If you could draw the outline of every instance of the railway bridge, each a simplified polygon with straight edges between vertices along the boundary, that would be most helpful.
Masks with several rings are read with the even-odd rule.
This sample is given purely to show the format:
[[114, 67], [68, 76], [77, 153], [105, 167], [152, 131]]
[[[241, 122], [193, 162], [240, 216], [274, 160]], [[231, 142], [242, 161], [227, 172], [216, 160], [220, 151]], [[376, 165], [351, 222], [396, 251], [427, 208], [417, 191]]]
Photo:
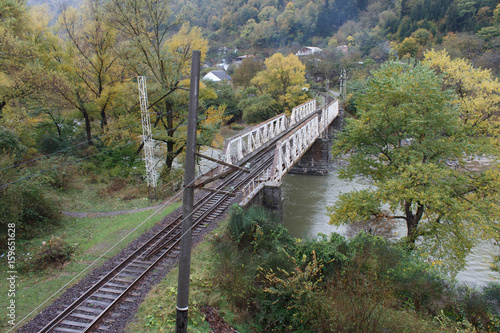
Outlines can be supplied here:
[[[279, 212], [283, 216], [281, 185], [282, 178], [287, 173], [318, 175], [327, 174], [330, 157], [331, 140], [335, 130], [339, 130], [342, 124], [342, 118], [339, 114], [339, 105], [338, 100], [332, 100], [322, 108], [317, 108], [317, 100], [313, 99], [293, 109], [289, 118], [282, 114], [266, 121], [243, 133], [227, 140], [223, 155], [225, 162], [235, 165], [260, 169], [240, 188], [239, 197], [240, 205], [258, 204]], [[257, 157], [264, 151], [265, 158]], [[224, 172], [224, 168], [220, 167], [218, 172]]]
[[[215, 178], [225, 175], [215, 187], [199, 194], [194, 202], [192, 216], [193, 222], [191, 228], [193, 236], [203, 235], [212, 224], [235, 202], [231, 195], [235, 194], [240, 205], [260, 204], [282, 212], [282, 203], [280, 187], [282, 178], [287, 172], [310, 174], [324, 174], [328, 172], [330, 143], [333, 131], [341, 126], [338, 101], [334, 99], [323, 108], [317, 108], [315, 99], [293, 109], [290, 118], [280, 115], [262, 123], [243, 133], [228, 140], [225, 147], [223, 167], [218, 167]], [[35, 319], [20, 330], [22, 332], [106, 332], [123, 331], [123, 325], [134, 313], [144, 296], [150, 289], [158, 271], [167, 272], [178, 263], [179, 257], [183, 218], [180, 209], [166, 217], [157, 225], [104, 265], [101, 270], [96, 270], [84, 281], [68, 291], [52, 306], [44, 310]], [[194, 183], [194, 187], [200, 187], [210, 181], [202, 177]]]

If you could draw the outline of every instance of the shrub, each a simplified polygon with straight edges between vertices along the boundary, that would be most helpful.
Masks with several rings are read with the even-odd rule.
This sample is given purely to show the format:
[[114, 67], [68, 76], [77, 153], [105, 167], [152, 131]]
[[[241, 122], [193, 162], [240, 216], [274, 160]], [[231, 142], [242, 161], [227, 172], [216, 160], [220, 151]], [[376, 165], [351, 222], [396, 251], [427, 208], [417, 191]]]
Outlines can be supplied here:
[[252, 313], [256, 309], [255, 297], [257, 292], [253, 282], [256, 277], [257, 266], [252, 257], [238, 250], [238, 244], [226, 233], [224, 234], [216, 235], [211, 241], [212, 250], [214, 254], [213, 258], [212, 269], [212, 283], [228, 300], [234, 310], [243, 318], [247, 317], [249, 313]]
[[0, 154], [10, 154], [14, 156], [18, 160], [25, 155], [27, 149], [21, 142], [17, 134], [8, 130], [0, 125]]
[[52, 235], [50, 240], [42, 243], [42, 245], [32, 257], [32, 259], [26, 260], [20, 264], [20, 270], [27, 271], [33, 271], [44, 270], [50, 267], [58, 267], [70, 260], [75, 248], [60, 238]]
[[234, 123], [230, 125], [230, 128], [233, 130], [240, 131], [245, 129], [245, 126], [241, 124]]
[[[59, 211], [57, 202], [47, 197], [41, 185], [34, 179], [30, 179], [0, 188], [0, 248], [4, 248], [7, 237], [8, 224], [15, 224], [16, 236], [19, 239], [30, 239], [50, 227], [61, 223], [61, 216]], [[24, 175], [16, 170], [11, 169], [7, 169], [0, 172], [0, 184], [6, 184], [22, 177]], [[13, 157], [5, 156], [0, 165], [0, 169], [13, 160]]]
[[483, 293], [467, 288], [456, 288], [435, 272], [431, 265], [400, 244], [394, 244], [381, 237], [362, 232], [348, 241], [342, 236], [333, 234], [329, 237], [322, 235], [316, 240], [296, 240], [290, 237], [287, 232], [280, 224], [273, 221], [264, 209], [256, 207], [245, 210], [236, 205], [232, 211], [226, 232], [215, 237], [212, 242], [213, 259], [212, 274], [215, 287], [225, 298], [241, 319], [251, 323], [254, 332], [410, 332], [500, 331], [500, 318], [497, 313], [500, 287], [493, 284], [484, 289]]
[[328, 236], [320, 233], [318, 239], [298, 240], [294, 247], [294, 258], [307, 258], [312, 259], [312, 254], [315, 253], [317, 259], [323, 262], [323, 271], [326, 280], [336, 278], [339, 269], [345, 265], [350, 259], [348, 243], [344, 236], [337, 234], [332, 234]]
[[[229, 231], [234, 240], [238, 243], [240, 248], [244, 248], [253, 245], [255, 249], [259, 248], [261, 250], [269, 249], [273, 247], [272, 243], [279, 240], [279, 235], [275, 232], [279, 229], [276, 217], [272, 215], [269, 211], [262, 207], [258, 206], [252, 206], [248, 209], [244, 209], [237, 205], [233, 205], [229, 221]], [[272, 237], [267, 237], [272, 235]]]

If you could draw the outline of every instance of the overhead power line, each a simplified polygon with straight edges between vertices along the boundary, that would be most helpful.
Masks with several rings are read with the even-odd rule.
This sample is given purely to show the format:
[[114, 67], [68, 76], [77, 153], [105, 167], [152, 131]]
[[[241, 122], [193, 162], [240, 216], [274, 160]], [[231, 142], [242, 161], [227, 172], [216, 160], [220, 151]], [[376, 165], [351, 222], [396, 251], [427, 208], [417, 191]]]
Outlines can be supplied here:
[[15, 168], [23, 165], [26, 164], [37, 161], [41, 159], [55, 155], [60, 153], [80, 146], [86, 144], [95, 140], [104, 138], [105, 137], [115, 133], [116, 132], [125, 130], [139, 125], [140, 124], [136, 123], [127, 127], [118, 129], [107, 133], [103, 135], [95, 137], [90, 140], [85, 141], [66, 148], [57, 151], [46, 155], [41, 156], [31, 160], [26, 161], [16, 164], [15, 165], [2, 168], [0, 170], [1, 171], [8, 169]]
[[[142, 137], [141, 139], [134, 140], [119, 146], [115, 147], [99, 152], [95, 154], [91, 155], [72, 161], [55, 166], [27, 176], [23, 177], [11, 182], [0, 185], [0, 188], [3, 188], [9, 185], [11, 185], [20, 181], [29, 179], [34, 177], [45, 173], [59, 168], [65, 166], [73, 164], [105, 153], [112, 151], [116, 149], [119, 149], [132, 144], [136, 142], [142, 141]], [[167, 132], [168, 131], [164, 131], [157, 133], [158, 134], [162, 134]]]

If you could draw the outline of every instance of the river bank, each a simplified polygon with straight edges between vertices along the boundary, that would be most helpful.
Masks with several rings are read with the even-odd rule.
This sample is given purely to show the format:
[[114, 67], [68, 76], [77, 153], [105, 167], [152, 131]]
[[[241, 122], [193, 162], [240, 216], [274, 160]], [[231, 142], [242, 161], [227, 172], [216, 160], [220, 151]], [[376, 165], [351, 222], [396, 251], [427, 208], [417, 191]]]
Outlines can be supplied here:
[[[368, 188], [371, 184], [368, 180], [359, 178], [351, 182], [338, 179], [336, 171], [332, 170], [329, 175], [321, 176], [288, 175], [284, 177], [282, 187], [284, 203], [284, 224], [292, 236], [300, 238], [315, 238], [319, 233], [328, 234], [335, 232], [350, 237], [355, 231], [346, 226], [338, 227], [328, 224], [327, 208], [335, 203], [341, 193]], [[492, 281], [500, 281], [500, 273], [491, 270], [490, 263], [494, 255], [500, 255], [500, 247], [494, 245], [490, 242], [482, 242], [467, 256], [467, 268], [463, 271], [458, 273], [456, 277], [459, 282], [471, 285], [483, 286]], [[407, 233], [404, 224], [397, 224], [393, 230], [394, 236], [398, 237]]]

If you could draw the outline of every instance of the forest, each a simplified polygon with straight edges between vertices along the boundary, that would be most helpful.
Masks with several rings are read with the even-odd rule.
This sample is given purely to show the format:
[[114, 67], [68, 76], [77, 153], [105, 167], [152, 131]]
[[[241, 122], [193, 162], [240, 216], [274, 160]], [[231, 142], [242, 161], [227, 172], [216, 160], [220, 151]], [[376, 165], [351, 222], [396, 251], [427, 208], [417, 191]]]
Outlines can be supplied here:
[[400, 57], [409, 53], [414, 56], [424, 49], [433, 46], [445, 48], [456, 56], [466, 57], [482, 68], [491, 68], [498, 73], [499, 2], [494, 0], [475, 1], [447, 0], [348, 1], [344, 0], [324, 1], [315, 0], [311, 1], [294, 0], [290, 1], [243, 1], [224, 1], [221, 7], [219, 1], [174, 1], [174, 5], [178, 12], [185, 13], [185, 18], [195, 25], [203, 27], [212, 47], [250, 50], [245, 52], [268, 56], [278, 49], [290, 50], [294, 52], [302, 46], [307, 45], [323, 48], [346, 45], [353, 46], [352, 61], [359, 61], [363, 58], [369, 58], [379, 62], [387, 60], [396, 49]]

